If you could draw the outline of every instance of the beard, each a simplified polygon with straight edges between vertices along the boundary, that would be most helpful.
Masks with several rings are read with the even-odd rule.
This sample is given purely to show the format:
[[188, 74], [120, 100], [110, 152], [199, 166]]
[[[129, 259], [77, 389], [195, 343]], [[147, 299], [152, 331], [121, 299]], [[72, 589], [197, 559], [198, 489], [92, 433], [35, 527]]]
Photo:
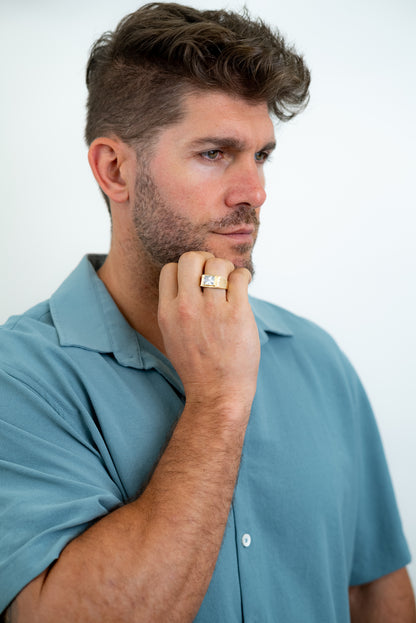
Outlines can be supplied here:
[[[153, 267], [159, 271], [166, 263], [177, 262], [182, 254], [189, 251], [205, 251], [213, 253], [206, 240], [210, 232], [247, 224], [255, 226], [254, 241], [257, 236], [259, 222], [255, 208], [240, 205], [222, 219], [212, 220], [203, 223], [196, 224], [183, 215], [175, 213], [171, 207], [163, 200], [153, 179], [145, 164], [142, 163], [141, 169], [136, 182], [133, 218], [135, 234]], [[247, 243], [232, 245], [233, 259], [229, 258], [235, 265], [247, 268], [254, 277], [254, 268], [252, 258], [252, 249], [255, 244]]]

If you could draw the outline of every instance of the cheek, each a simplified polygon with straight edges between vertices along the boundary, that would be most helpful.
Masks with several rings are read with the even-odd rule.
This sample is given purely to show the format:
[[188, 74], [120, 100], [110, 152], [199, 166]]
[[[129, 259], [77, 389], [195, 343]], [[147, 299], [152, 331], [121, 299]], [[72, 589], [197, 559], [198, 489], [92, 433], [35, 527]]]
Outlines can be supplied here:
[[165, 180], [166, 183], [158, 187], [162, 201], [176, 212], [188, 217], [199, 222], [203, 222], [213, 216], [213, 210], [218, 203], [218, 197], [212, 183], [196, 180], [191, 176], [178, 178], [178, 177], [170, 176], [169, 180]]
[[216, 212], [221, 211], [224, 204], [222, 195], [223, 177], [223, 172], [220, 167], [208, 167], [203, 163], [197, 162], [194, 158], [181, 160], [174, 158], [168, 158], [162, 153], [154, 159], [150, 167], [150, 174], [157, 189], [163, 203], [176, 212], [198, 223], [202, 223], [218, 216]]

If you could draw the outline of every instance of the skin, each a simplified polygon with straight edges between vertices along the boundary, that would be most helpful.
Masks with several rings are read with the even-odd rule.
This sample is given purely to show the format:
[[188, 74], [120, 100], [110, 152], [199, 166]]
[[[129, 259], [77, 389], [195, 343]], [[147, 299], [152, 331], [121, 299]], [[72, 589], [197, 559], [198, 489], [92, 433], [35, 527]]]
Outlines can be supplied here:
[[352, 623], [416, 623], [416, 607], [412, 587], [406, 569], [399, 570], [370, 583], [364, 585], [351, 587], [349, 592]]
[[[251, 252], [256, 236], [260, 208], [265, 199], [263, 161], [274, 145], [273, 127], [265, 104], [254, 105], [227, 95], [213, 92], [189, 95], [183, 120], [160, 133], [152, 157], [145, 162], [115, 137], [100, 137], [91, 145], [89, 159], [94, 175], [112, 204], [113, 234], [110, 252], [99, 274], [128, 322], [170, 358], [184, 384], [187, 403], [169, 442], [145, 490], [138, 499], [104, 517], [65, 547], [58, 561], [22, 590], [10, 610], [10, 620], [22, 622], [156, 622], [185, 623], [193, 621], [207, 590], [221, 544], [237, 476], [245, 432], [256, 387], [260, 349], [257, 329], [247, 295], [251, 264]], [[414, 605], [404, 569], [369, 585], [351, 590], [355, 622], [414, 623]], [[223, 275], [229, 279], [229, 291], [199, 288], [201, 272]], [[388, 593], [388, 609], [380, 597]], [[197, 239], [198, 249], [190, 250]], [[152, 217], [159, 223], [154, 229]]]
[[[158, 299], [158, 281], [161, 268], [166, 262], [177, 262], [180, 255], [195, 248], [209, 252], [219, 258], [229, 259], [235, 267], [252, 268], [251, 254], [257, 235], [260, 208], [266, 197], [265, 189], [264, 164], [275, 145], [274, 129], [265, 104], [253, 105], [225, 95], [209, 93], [209, 95], [189, 96], [186, 116], [183, 121], [166, 129], [161, 132], [150, 163], [138, 161], [134, 151], [112, 139], [97, 139], [90, 148], [90, 163], [98, 181], [109, 195], [115, 186], [100, 172], [104, 160], [110, 173], [118, 160], [122, 171], [131, 181], [129, 190], [118, 196], [125, 201], [132, 198], [128, 209], [113, 208], [113, 233], [110, 253], [99, 274], [129, 322], [164, 353], [164, 345], [157, 319]], [[187, 239], [178, 244], [176, 231], [187, 231]], [[155, 255], [151, 251], [159, 246], [160, 238], [165, 240], [164, 250]], [[146, 242], [139, 237], [138, 229], [146, 231]], [[232, 234], [242, 228], [247, 228], [247, 234]], [[166, 218], [167, 209], [171, 215]], [[147, 181], [143, 183], [143, 174]]]

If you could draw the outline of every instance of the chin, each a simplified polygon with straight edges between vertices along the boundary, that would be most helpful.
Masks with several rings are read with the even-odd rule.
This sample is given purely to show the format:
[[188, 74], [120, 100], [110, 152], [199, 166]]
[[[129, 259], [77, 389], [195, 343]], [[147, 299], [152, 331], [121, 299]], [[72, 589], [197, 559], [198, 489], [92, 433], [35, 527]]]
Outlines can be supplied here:
[[230, 249], [218, 249], [208, 245], [206, 247], [201, 249], [202, 250], [212, 253], [215, 257], [228, 260], [232, 262], [236, 268], [247, 268], [251, 274], [253, 279], [255, 271], [252, 258], [252, 244], [248, 245], [244, 244]]
[[252, 259], [251, 257], [247, 258], [243, 258], [239, 257], [240, 258], [231, 258], [231, 260], [236, 268], [238, 268], [242, 267], [248, 269], [252, 276], [252, 280], [254, 278], [255, 270]]

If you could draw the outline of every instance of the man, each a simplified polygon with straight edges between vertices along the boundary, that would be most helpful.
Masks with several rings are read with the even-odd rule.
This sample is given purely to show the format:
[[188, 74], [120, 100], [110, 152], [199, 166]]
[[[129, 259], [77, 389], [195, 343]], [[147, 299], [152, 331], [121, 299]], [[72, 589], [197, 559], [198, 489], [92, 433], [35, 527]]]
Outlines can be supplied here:
[[8, 621], [272, 622], [415, 621], [414, 601], [405, 568], [409, 558], [378, 434], [366, 396], [351, 366], [326, 333], [310, 323], [269, 304], [248, 298], [247, 289], [253, 270], [251, 256], [264, 197], [264, 164], [276, 145], [271, 114], [285, 121], [299, 111], [307, 101], [309, 73], [301, 58], [264, 24], [228, 12], [202, 12], [175, 4], [154, 4], [140, 8], [94, 45], [87, 69], [89, 96], [86, 134], [91, 168], [105, 196], [112, 220], [112, 241], [108, 257], [87, 257], [47, 302], [7, 322], [1, 333], [1, 470], [0, 608]]

